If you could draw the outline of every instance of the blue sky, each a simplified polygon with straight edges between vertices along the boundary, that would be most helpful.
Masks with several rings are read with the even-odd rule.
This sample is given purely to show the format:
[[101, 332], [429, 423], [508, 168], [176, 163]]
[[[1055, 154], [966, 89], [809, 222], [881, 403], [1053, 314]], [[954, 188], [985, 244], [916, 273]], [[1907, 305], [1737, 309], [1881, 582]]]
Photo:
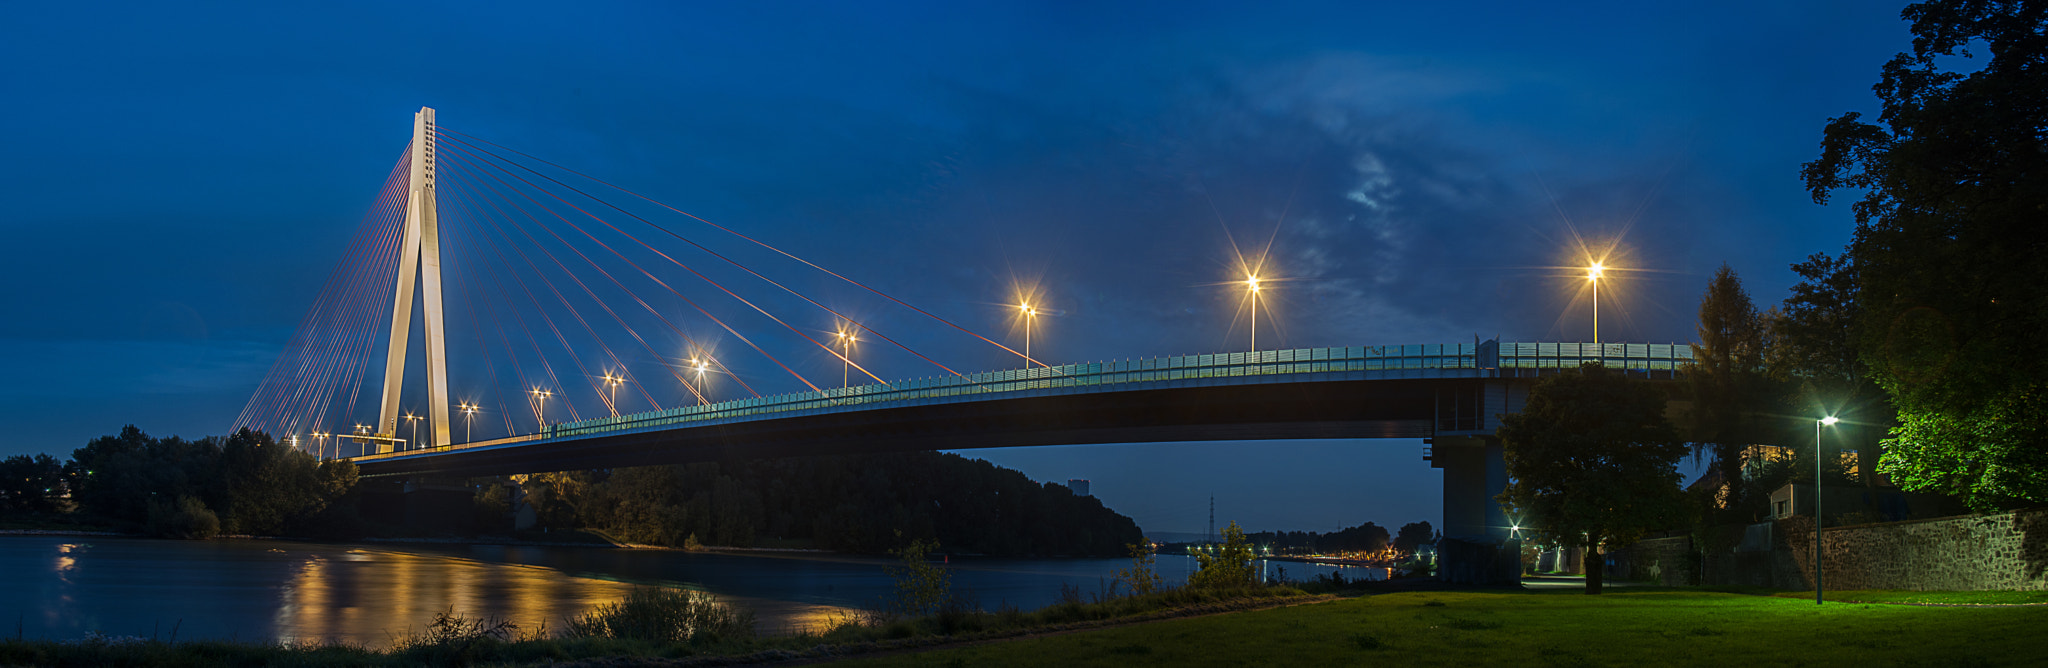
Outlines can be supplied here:
[[[1004, 333], [1000, 304], [1016, 279], [1039, 279], [1055, 309], [1033, 344], [1039, 358], [1072, 361], [1241, 349], [1246, 330], [1231, 327], [1230, 241], [1273, 239], [1278, 330], [1261, 332], [1261, 347], [1587, 338], [1586, 311], [1549, 266], [1573, 263], [1573, 236], [1620, 240], [1629, 267], [1602, 313], [1603, 340], [1686, 341], [1707, 275], [1726, 261], [1763, 305], [1783, 298], [1793, 262], [1842, 247], [1854, 225], [1846, 208], [1812, 205], [1796, 176], [1830, 115], [1873, 109], [1878, 66], [1910, 43], [1896, 4], [1862, 2], [1582, 3], [1560, 10], [1515, 3], [748, 3], [728, 8], [679, 3], [515, 3], [9, 4], [0, 23], [0, 122], [1, 229], [10, 241], [0, 319], [0, 454], [67, 451], [131, 422], [156, 435], [202, 436], [226, 430], [318, 292], [409, 135], [412, 111], [432, 105], [443, 126], [517, 147], [731, 225], [982, 331]], [[1092, 478], [1097, 495], [1156, 531], [1202, 531], [1211, 493], [1222, 517], [1260, 528], [1328, 530], [1361, 522], [1437, 521], [1437, 480], [1412, 441], [1070, 447], [972, 453], [1045, 479]], [[1001, 356], [932, 334], [924, 345], [964, 368], [995, 368]]]

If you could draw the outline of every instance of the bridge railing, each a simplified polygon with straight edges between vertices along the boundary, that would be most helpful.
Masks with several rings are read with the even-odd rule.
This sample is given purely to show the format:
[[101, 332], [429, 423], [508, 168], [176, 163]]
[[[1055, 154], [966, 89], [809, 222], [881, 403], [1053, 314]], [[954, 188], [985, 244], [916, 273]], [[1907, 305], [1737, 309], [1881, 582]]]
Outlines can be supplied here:
[[933, 400], [952, 401], [1020, 392], [1122, 386], [1179, 381], [1246, 379], [1338, 372], [1373, 372], [1380, 377], [1449, 377], [1440, 373], [1406, 374], [1401, 372], [1457, 372], [1456, 377], [1486, 377], [1499, 370], [1509, 376], [1535, 375], [1545, 369], [1575, 368], [1583, 362], [1598, 361], [1635, 371], [1672, 373], [1691, 361], [1690, 346], [1679, 344], [1488, 343], [1471, 344], [1430, 344], [1291, 349], [1104, 361], [925, 378], [714, 403], [611, 418], [599, 418], [555, 425], [545, 436], [552, 438], [767, 415], [840, 410], [884, 404], [917, 405]]
[[[736, 400], [551, 425], [540, 434], [512, 439], [519, 442], [638, 430], [885, 407], [986, 400], [1008, 395], [1130, 390], [1191, 385], [1284, 382], [1312, 374], [1362, 379], [1532, 377], [1596, 361], [1645, 375], [1669, 377], [1692, 361], [1691, 348], [1684, 344], [1507, 343], [1488, 341], [1475, 344], [1430, 344], [1291, 349], [1102, 361], [917, 379]], [[358, 460], [387, 458], [511, 443], [502, 439], [427, 450], [373, 455]]]

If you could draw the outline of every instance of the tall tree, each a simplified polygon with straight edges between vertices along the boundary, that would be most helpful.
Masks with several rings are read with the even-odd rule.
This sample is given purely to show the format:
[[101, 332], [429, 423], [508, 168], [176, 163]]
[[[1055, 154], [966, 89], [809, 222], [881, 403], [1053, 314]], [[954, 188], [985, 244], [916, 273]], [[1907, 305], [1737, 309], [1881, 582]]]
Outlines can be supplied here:
[[1701, 299], [1697, 331], [1700, 342], [1692, 346], [1695, 361], [1685, 376], [1693, 404], [1691, 441], [1695, 444], [1694, 456], [1709, 455], [1719, 475], [1729, 484], [1722, 505], [1735, 510], [1746, 506], [1741, 489], [1743, 454], [1750, 445], [1777, 441], [1782, 431], [1777, 388], [1765, 372], [1767, 319], [1758, 313], [1735, 271], [1724, 263], [1715, 273]]
[[[1874, 379], [1894, 400], [1900, 425], [1887, 442], [1881, 469], [1903, 487], [1955, 493], [1978, 510], [2048, 499], [2048, 360], [2037, 351], [2048, 322], [2048, 227], [2040, 223], [2048, 208], [2048, 64], [2048, 3], [2039, 0], [1937, 0], [1909, 5], [1902, 13], [1915, 37], [1912, 50], [1887, 62], [1875, 90], [1884, 105], [1876, 124], [1851, 111], [1828, 122], [1819, 157], [1801, 172], [1814, 201], [1825, 204], [1836, 188], [1864, 191], [1853, 207], [1859, 225], [1852, 245], [1863, 324], [1855, 328], [1856, 349]], [[1965, 73], [1947, 67], [1981, 52], [1991, 56], [1981, 68]]]
[[1869, 372], [1856, 350], [1856, 333], [1862, 321], [1854, 255], [1847, 253], [1837, 256], [1815, 253], [1804, 262], [1790, 266], [1802, 279], [1783, 302], [1781, 313], [1770, 321], [1771, 343], [1766, 363], [1773, 376], [1792, 384], [1796, 397], [1789, 412], [1803, 416], [1837, 416], [1844, 421], [1835, 428], [1830, 442], [1858, 451], [1861, 482], [1874, 487], [1878, 480], [1875, 469], [1881, 433], [1893, 424], [1894, 412], [1883, 390], [1871, 381]]
[[1590, 362], [1577, 371], [1550, 376], [1536, 383], [1522, 412], [1505, 416], [1500, 431], [1510, 483], [1499, 498], [1523, 525], [1558, 543], [1585, 546], [1587, 557], [1587, 594], [1600, 594], [1602, 583], [1599, 554], [1602, 544], [1630, 544], [1646, 531], [1679, 521], [1683, 508], [1676, 465], [1688, 450], [1664, 416], [1665, 398], [1658, 387]]

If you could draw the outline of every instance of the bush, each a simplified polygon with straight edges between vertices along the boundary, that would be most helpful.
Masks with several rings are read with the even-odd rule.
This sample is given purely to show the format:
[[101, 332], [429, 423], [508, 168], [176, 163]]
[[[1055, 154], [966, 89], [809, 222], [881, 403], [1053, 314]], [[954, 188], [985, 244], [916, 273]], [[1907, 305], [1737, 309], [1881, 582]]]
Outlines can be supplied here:
[[940, 613], [952, 597], [950, 573], [927, 562], [927, 554], [938, 547], [937, 541], [914, 540], [900, 550], [892, 550], [891, 554], [901, 558], [900, 566], [889, 569], [895, 584], [896, 596], [891, 605], [890, 613], [915, 617]]
[[754, 638], [754, 614], [717, 602], [713, 595], [702, 592], [652, 587], [639, 587], [630, 591], [622, 601], [601, 606], [588, 614], [568, 621], [567, 635], [572, 638], [608, 638], [673, 643], [705, 644]]
[[408, 661], [421, 665], [440, 665], [467, 666], [492, 657], [501, 645], [511, 640], [517, 626], [509, 622], [493, 619], [470, 619], [451, 610], [440, 613], [422, 632], [410, 634], [398, 640], [393, 649], [394, 653], [401, 655]]
[[220, 534], [221, 524], [216, 514], [201, 501], [191, 496], [180, 496], [175, 505], [153, 500], [148, 505], [146, 524], [147, 533], [157, 536], [182, 539], [206, 539]]
[[1252, 567], [1253, 552], [1250, 544], [1241, 528], [1232, 520], [1223, 531], [1225, 543], [1213, 554], [1199, 552], [1195, 555], [1199, 565], [1198, 570], [1190, 576], [1188, 587], [1202, 589], [1228, 589], [1249, 587], [1255, 584]]

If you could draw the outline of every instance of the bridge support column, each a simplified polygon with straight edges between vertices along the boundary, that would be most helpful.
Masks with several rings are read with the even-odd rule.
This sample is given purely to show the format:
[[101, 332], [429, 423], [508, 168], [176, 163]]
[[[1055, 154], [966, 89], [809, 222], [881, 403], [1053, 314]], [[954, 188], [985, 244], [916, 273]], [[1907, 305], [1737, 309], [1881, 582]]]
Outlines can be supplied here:
[[1439, 577], [1448, 582], [1487, 584], [1511, 584], [1519, 581], [1519, 543], [1510, 539], [1510, 523], [1497, 498], [1507, 484], [1502, 443], [1493, 436], [1440, 436], [1432, 440], [1432, 467], [1443, 469], [1443, 543], [1439, 545]]

